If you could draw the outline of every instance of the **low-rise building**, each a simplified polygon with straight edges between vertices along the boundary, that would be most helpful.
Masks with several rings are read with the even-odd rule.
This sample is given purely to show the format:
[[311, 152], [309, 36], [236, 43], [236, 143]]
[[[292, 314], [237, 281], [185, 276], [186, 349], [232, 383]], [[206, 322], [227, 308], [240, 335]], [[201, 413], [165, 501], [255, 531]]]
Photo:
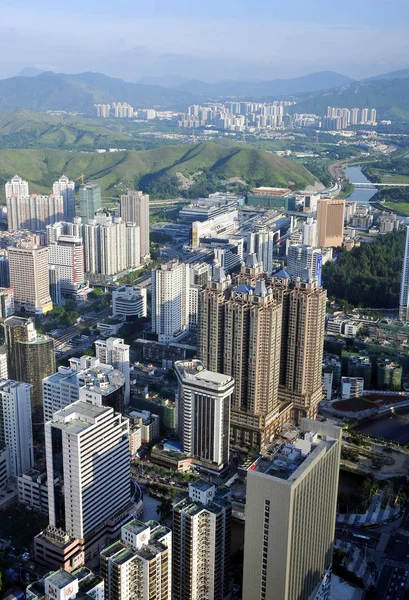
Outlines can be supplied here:
[[19, 503], [30, 507], [34, 510], [48, 515], [48, 497], [47, 474], [34, 469], [30, 469], [17, 478], [18, 490], [18, 499]]
[[131, 410], [127, 415], [130, 421], [130, 431], [136, 429], [140, 429], [141, 433], [141, 444], [151, 444], [157, 441], [160, 437], [160, 429], [159, 416], [148, 411], [144, 410], [140, 411], [136, 410]]
[[104, 600], [104, 582], [102, 578], [96, 575], [89, 569], [84, 566], [70, 573], [62, 569], [49, 572], [44, 578], [29, 585], [26, 590], [26, 600]]
[[345, 400], [352, 398], [358, 398], [363, 395], [364, 387], [364, 379], [360, 377], [342, 377], [341, 380], [342, 399]]
[[114, 316], [120, 316], [126, 318], [126, 320], [132, 320], [136, 318], [147, 317], [147, 289], [129, 285], [120, 287], [112, 292], [112, 312]]

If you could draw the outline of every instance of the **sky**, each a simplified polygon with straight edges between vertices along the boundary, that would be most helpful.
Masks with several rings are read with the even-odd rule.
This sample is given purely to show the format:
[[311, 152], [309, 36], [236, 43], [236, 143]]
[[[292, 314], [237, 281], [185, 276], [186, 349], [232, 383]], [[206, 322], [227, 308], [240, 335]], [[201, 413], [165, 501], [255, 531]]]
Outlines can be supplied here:
[[231, 79], [267, 79], [295, 77], [322, 70], [333, 70], [357, 79], [409, 67], [409, 0], [259, 0], [255, 2], [246, 0], [67, 0], [64, 6], [54, 0], [0, 0], [0, 78], [17, 75], [25, 66], [68, 73], [95, 71], [133, 81], [146, 77], [180, 75], [189, 79], [212, 81]]

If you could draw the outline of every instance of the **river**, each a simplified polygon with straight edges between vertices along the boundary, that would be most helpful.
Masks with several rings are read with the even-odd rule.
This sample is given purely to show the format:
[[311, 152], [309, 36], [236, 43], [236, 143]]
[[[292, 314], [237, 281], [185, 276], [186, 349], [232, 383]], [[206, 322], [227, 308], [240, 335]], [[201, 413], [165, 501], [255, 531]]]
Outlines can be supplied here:
[[[351, 195], [347, 199], [347, 200], [356, 202], [360, 204], [365, 204], [375, 195], [377, 191], [376, 187], [371, 188], [355, 188]], [[361, 166], [357, 165], [353, 166], [345, 167], [345, 173], [347, 177], [351, 182], [360, 183], [366, 183], [371, 184], [370, 180], [363, 174]]]
[[378, 437], [397, 442], [401, 444], [409, 442], [409, 411], [403, 411], [386, 417], [363, 423], [355, 428], [362, 433], [371, 436]]

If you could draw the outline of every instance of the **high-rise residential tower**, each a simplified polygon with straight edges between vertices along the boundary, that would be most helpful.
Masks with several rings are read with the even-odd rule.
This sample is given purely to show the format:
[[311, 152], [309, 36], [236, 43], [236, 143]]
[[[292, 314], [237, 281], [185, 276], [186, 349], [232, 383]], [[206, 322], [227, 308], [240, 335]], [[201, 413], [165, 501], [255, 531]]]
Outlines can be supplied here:
[[125, 385], [124, 398], [125, 406], [129, 406], [130, 400], [130, 346], [124, 343], [124, 340], [120, 338], [110, 337], [105, 340], [97, 340], [95, 343], [95, 356], [101, 363], [112, 366], [123, 374], [125, 379]]
[[52, 303], [49, 290], [49, 281], [48, 248], [40, 247], [27, 243], [27, 247], [9, 247], [8, 253], [10, 276], [10, 285], [14, 290], [14, 300], [16, 310], [24, 311], [30, 314], [40, 315], [46, 313], [52, 309]]
[[231, 528], [231, 504], [219, 494], [214, 485], [203, 481], [189, 485], [189, 497], [180, 501], [174, 506], [172, 536], [173, 534], [173, 565], [172, 574], [173, 600], [200, 600], [204, 598], [215, 600], [223, 600], [228, 593], [229, 585], [230, 550]]
[[152, 270], [152, 331], [158, 335], [160, 342], [172, 342], [189, 329], [189, 269], [188, 265], [177, 260], [173, 260], [163, 264]]
[[23, 179], [16, 174], [12, 179], [5, 184], [5, 195], [6, 199], [13, 196], [22, 197], [29, 197], [29, 189], [28, 182]]
[[93, 182], [80, 185], [79, 196], [79, 216], [85, 220], [83, 221], [92, 220], [95, 218], [95, 214], [102, 208], [101, 189], [98, 183], [91, 183]]
[[400, 292], [399, 309], [399, 319], [403, 321], [409, 321], [409, 226], [407, 226], [406, 231], [406, 236], [404, 253], [402, 271]]
[[335, 526], [342, 430], [334, 425], [306, 419], [301, 424], [302, 434], [291, 447], [287, 446], [278, 454], [274, 455], [274, 461], [260, 460], [254, 470], [248, 470], [247, 485], [244, 555], [243, 600], [308, 600], [313, 597], [331, 565]]
[[140, 229], [140, 263], [150, 256], [149, 214], [149, 195], [137, 190], [129, 190], [127, 194], [120, 195], [120, 215], [123, 221], [123, 222], [136, 224]]
[[65, 221], [71, 222], [75, 216], [75, 182], [68, 180], [70, 179], [63, 174], [53, 185], [53, 193], [55, 196], [59, 196], [63, 198], [63, 216]]
[[344, 230], [344, 222], [345, 200], [325, 199], [320, 199], [317, 204], [318, 245], [320, 247], [335, 247], [342, 246]]
[[63, 200], [62, 196], [50, 195], [39, 195], [34, 194], [24, 197], [14, 195], [6, 199], [7, 207], [8, 231], [16, 231], [22, 229], [28, 230], [33, 232], [44, 231], [48, 225], [55, 223], [63, 219]]
[[79, 289], [85, 285], [84, 258], [84, 248], [81, 238], [68, 235], [60, 235], [57, 241], [51, 242], [48, 247], [49, 253], [48, 255], [49, 265], [54, 267], [56, 271], [61, 291], [64, 296], [71, 296], [77, 293]]
[[177, 361], [174, 366], [179, 385], [177, 403], [177, 414], [178, 418], [177, 429], [178, 435], [185, 453], [212, 468], [220, 469], [228, 463], [229, 457], [230, 415], [230, 407], [234, 386], [234, 381], [232, 377], [206, 370], [202, 362], [197, 360]]
[[23, 383], [11, 380], [0, 380], [0, 448], [5, 446], [9, 449], [10, 463], [10, 472], [11, 476], [17, 477], [21, 476], [24, 472], [33, 467], [34, 462], [33, 455], [33, 441], [31, 407], [31, 387], [28, 383]]

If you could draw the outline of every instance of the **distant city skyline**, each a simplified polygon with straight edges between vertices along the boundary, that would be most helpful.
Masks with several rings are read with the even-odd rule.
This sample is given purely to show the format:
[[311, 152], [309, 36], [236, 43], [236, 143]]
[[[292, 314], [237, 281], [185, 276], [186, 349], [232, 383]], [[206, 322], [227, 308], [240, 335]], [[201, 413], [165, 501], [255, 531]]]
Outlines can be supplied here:
[[[72, 0], [69, 12], [63, 12], [49, 0], [40, 0], [35, 6], [27, 0], [6, 0], [2, 7], [2, 22], [0, 26], [0, 78], [17, 75], [24, 66], [70, 73], [85, 71], [96, 71], [133, 81], [146, 76], [158, 76], [172, 74], [209, 81], [228, 79], [268, 79], [294, 77], [322, 70], [334, 70], [357, 79], [408, 67], [409, 33], [409, 4], [404, 0], [393, 0], [387, 3], [372, 3], [368, 0], [347, 0], [341, 5], [328, 7], [324, 0], [316, 0], [307, 4], [301, 0], [290, 0], [285, 6], [260, 0], [256, 12], [251, 4], [226, 0], [222, 3], [211, 0], [205, 3], [176, 0], [171, 3], [161, 0], [142, 0], [136, 4], [126, 0], [119, 0], [112, 15], [112, 4], [105, 0]], [[36, 45], [32, 44], [33, 25], [36, 33]]]

